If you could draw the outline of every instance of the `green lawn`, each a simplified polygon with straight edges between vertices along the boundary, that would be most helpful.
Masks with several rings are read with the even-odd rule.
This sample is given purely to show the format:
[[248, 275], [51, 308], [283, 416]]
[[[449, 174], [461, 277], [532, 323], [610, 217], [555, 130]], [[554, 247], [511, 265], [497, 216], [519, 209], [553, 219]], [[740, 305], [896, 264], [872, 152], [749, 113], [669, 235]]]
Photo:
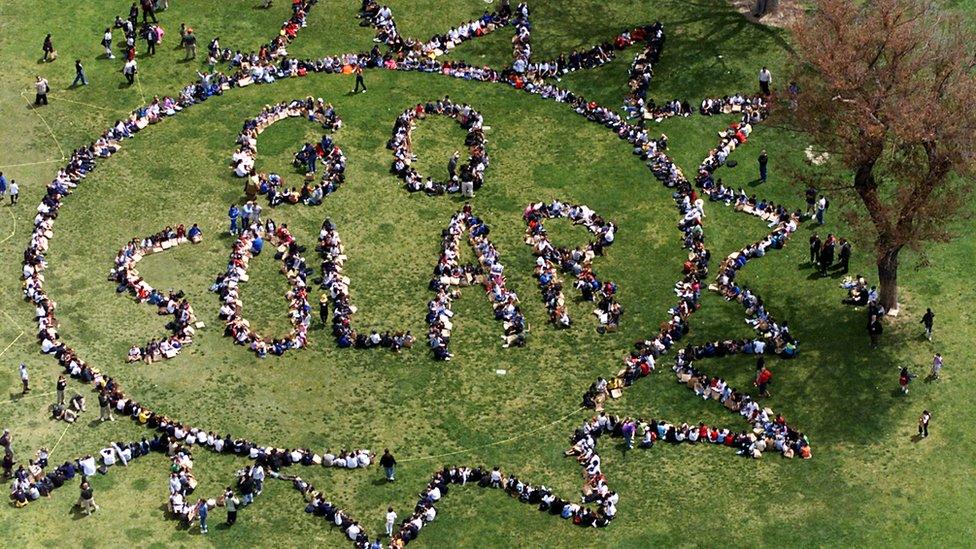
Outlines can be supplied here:
[[[100, 166], [64, 204], [48, 256], [47, 291], [58, 304], [62, 335], [83, 357], [118, 379], [132, 397], [181, 420], [282, 446], [390, 448], [402, 463], [396, 484], [383, 483], [381, 471], [299, 470], [376, 533], [388, 504], [404, 515], [435, 469], [447, 463], [495, 466], [569, 497], [579, 493], [579, 467], [561, 454], [584, 413], [574, 413], [583, 391], [596, 377], [613, 375], [634, 341], [654, 333], [671, 305], [683, 257], [673, 200], [620, 139], [562, 105], [497, 84], [469, 82], [427, 74], [369, 71], [369, 93], [351, 96], [352, 77], [321, 74], [228, 92], [141, 133]], [[492, 491], [454, 488], [413, 546], [850, 545], [972, 545], [976, 490], [972, 475], [976, 443], [970, 407], [974, 294], [966, 285], [976, 248], [971, 236], [929, 250], [930, 268], [919, 269], [910, 255], [903, 269], [902, 317], [888, 324], [881, 349], [868, 349], [864, 313], [843, 305], [839, 279], [811, 277], [805, 243], [811, 227], [802, 226], [788, 247], [751, 264], [739, 275], [802, 342], [798, 359], [770, 362], [776, 377], [768, 404], [811, 438], [814, 460], [785, 460], [771, 453], [757, 462], [716, 446], [656, 445], [652, 451], [622, 452], [614, 440], [601, 443], [604, 471], [621, 496], [618, 518], [608, 529], [581, 529]], [[226, 207], [242, 198], [241, 183], [226, 169], [240, 125], [268, 103], [311, 95], [333, 102], [345, 124], [334, 136], [348, 158], [346, 183], [320, 207], [264, 208], [311, 249], [323, 218], [333, 218], [345, 243], [358, 328], [425, 330], [427, 283], [439, 252], [440, 232], [461, 205], [459, 198], [410, 195], [389, 171], [392, 155], [385, 147], [396, 117], [405, 107], [445, 95], [474, 106], [486, 119], [491, 165], [473, 206], [491, 227], [511, 287], [519, 293], [532, 329], [526, 348], [503, 350], [486, 300], [472, 287], [457, 304], [451, 363], [433, 362], [424, 343], [403, 354], [337, 349], [327, 327], [314, 320], [310, 348], [262, 361], [222, 336], [211, 281], [226, 265], [231, 239], [226, 233]], [[21, 182], [21, 203], [0, 206], [0, 388], [0, 425], [12, 429], [19, 459], [41, 446], [56, 447], [52, 461], [64, 461], [147, 433], [128, 420], [98, 425], [91, 410], [69, 429], [46, 414], [59, 366], [37, 351], [31, 307], [20, 300], [20, 263], [37, 205], [64, 152], [82, 145], [151, 95], [175, 94], [204, 65], [180, 62], [177, 29], [182, 20], [198, 30], [201, 53], [214, 34], [234, 49], [258, 49], [288, 15], [287, 1], [278, 0], [270, 10], [253, 9], [259, 0], [176, 0], [158, 18], [169, 33], [155, 58], [140, 58], [139, 86], [121, 87], [120, 62], [101, 59], [100, 33], [129, 3], [5, 0], [0, 6], [0, 58], [6, 71], [0, 86], [0, 170]], [[753, 90], [759, 66], [768, 65], [782, 84], [788, 34], [748, 23], [720, 1], [566, 0], [532, 4], [533, 50], [541, 59], [608, 39], [626, 27], [662, 20], [668, 37], [650, 92], [656, 100], [689, 99]], [[9, 544], [98, 546], [122, 543], [192, 546], [346, 544], [339, 531], [302, 512], [304, 502], [286, 483], [273, 483], [232, 529], [199, 536], [164, 518], [168, 472], [164, 456], [153, 455], [93, 480], [102, 513], [74, 521], [74, 485], [24, 509], [2, 506], [0, 525]], [[575, 327], [560, 332], [547, 325], [520, 214], [529, 202], [555, 199], [588, 205], [620, 226], [615, 244], [594, 269], [617, 283], [626, 312], [619, 333], [598, 335], [590, 304], [572, 304]], [[205, 229], [205, 242], [147, 258], [138, 269], [156, 288], [183, 288], [207, 327], [177, 359], [150, 366], [123, 364], [128, 346], [166, 332], [151, 308], [116, 294], [106, 275], [120, 246], [170, 224], [195, 222]], [[612, 413], [742, 427], [742, 420], [674, 383], [668, 355], [655, 373], [608, 406]], [[734, 187], [752, 185], [759, 147], [770, 151], [770, 181], [754, 192], [799, 207], [802, 191], [791, 179], [807, 169], [802, 137], [760, 127], [735, 155], [741, 165], [717, 173]], [[289, 51], [298, 57], [372, 48], [372, 30], [358, 26], [356, 1], [322, 0]], [[256, 259], [242, 294], [250, 320], [267, 332], [285, 333], [285, 281], [269, 253]], [[390, 1], [401, 33], [425, 38], [483, 13], [483, 0]], [[691, 176], [729, 119], [693, 117], [662, 122], [677, 163]], [[305, 121], [289, 119], [261, 134], [257, 167], [295, 179], [290, 155], [320, 131]], [[706, 233], [714, 261], [767, 233], [761, 221], [712, 203], [707, 206]], [[633, 49], [600, 69], [566, 76], [560, 84], [609, 106], [620, 106]], [[453, 121], [425, 120], [414, 134], [421, 172], [438, 176], [465, 134]], [[691, 342], [750, 334], [739, 307], [711, 294], [692, 318]], [[510, 28], [458, 47], [449, 58], [499, 66], [510, 61]], [[207, 495], [231, 483], [243, 460], [197, 451], [195, 471]], [[913, 384], [910, 396], [897, 394], [897, 370], [906, 364], [921, 374], [935, 351], [947, 358], [942, 382]], [[702, 366], [745, 389], [752, 380], [752, 362], [739, 358], [708, 361]], [[52, 83], [51, 105], [35, 112], [26, 107], [35, 74], [44, 74]], [[585, 231], [551, 219], [554, 241], [575, 245], [590, 238]], [[856, 240], [852, 270], [874, 278], [868, 243]], [[933, 412], [932, 437], [913, 443], [915, 420], [924, 407]], [[935, 343], [924, 341], [918, 320], [927, 306], [938, 313]], [[21, 400], [15, 367], [24, 361], [30, 369], [36, 394]], [[51, 31], [61, 56], [54, 64], [39, 63], [41, 40]], [[85, 62], [91, 86], [68, 91], [75, 57]], [[848, 235], [850, 230], [832, 214], [822, 231]]]

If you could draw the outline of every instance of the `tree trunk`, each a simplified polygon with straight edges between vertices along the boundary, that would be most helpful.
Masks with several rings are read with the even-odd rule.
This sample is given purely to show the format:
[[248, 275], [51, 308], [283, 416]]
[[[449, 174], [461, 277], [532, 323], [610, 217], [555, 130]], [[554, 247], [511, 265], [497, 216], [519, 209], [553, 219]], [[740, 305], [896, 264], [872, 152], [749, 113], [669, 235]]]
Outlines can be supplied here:
[[897, 291], [897, 276], [899, 247], [880, 253], [877, 258], [877, 263], [880, 291], [880, 303], [887, 312], [897, 314], [898, 310]]

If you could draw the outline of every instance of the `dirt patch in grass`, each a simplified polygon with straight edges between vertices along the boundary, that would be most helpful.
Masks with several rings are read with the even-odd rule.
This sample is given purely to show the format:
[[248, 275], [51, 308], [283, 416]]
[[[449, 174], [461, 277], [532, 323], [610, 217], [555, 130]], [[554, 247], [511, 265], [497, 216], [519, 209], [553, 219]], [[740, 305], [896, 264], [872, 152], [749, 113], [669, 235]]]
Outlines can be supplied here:
[[755, 15], [759, 1], [755, 0], [730, 0], [731, 5], [752, 22], [775, 27], [786, 28], [790, 26], [803, 16], [809, 3], [801, 0], [765, 0], [768, 6], [766, 14], [759, 17]]

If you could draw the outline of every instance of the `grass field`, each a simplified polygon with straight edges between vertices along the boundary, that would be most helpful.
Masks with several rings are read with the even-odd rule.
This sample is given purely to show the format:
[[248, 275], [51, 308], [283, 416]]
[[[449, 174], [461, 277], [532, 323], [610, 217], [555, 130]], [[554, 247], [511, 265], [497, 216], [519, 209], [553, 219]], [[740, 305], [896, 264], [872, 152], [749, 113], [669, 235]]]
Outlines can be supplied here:
[[[654, 333], [670, 305], [683, 258], [672, 197], [618, 138], [563, 106], [504, 86], [415, 73], [369, 71], [367, 94], [351, 95], [352, 77], [320, 74], [236, 90], [208, 101], [131, 139], [65, 202], [48, 256], [47, 291], [58, 302], [62, 336], [88, 360], [118, 379], [132, 397], [184, 421], [283, 446], [391, 448], [401, 462], [397, 484], [384, 483], [381, 471], [299, 471], [377, 533], [387, 504], [406, 511], [447, 452], [451, 463], [494, 465], [569, 496], [580, 490], [579, 466], [561, 454], [584, 412], [575, 413], [583, 390], [598, 376], [613, 375], [634, 341]], [[713, 446], [664, 445], [632, 453], [604, 442], [604, 470], [621, 496], [618, 518], [608, 529], [579, 529], [490, 490], [455, 489], [413, 546], [851, 545], [971, 546], [976, 505], [976, 430], [970, 422], [975, 296], [967, 282], [976, 248], [971, 235], [930, 249], [928, 269], [909, 256], [903, 269], [902, 317], [888, 324], [881, 348], [869, 350], [863, 313], [841, 304], [840, 279], [811, 276], [805, 243], [811, 227], [804, 225], [787, 247], [751, 264], [740, 274], [803, 344], [798, 359], [770, 363], [777, 377], [768, 403], [811, 438], [814, 460], [785, 460], [773, 454], [754, 462]], [[359, 328], [425, 330], [427, 283], [439, 252], [440, 234], [461, 200], [409, 194], [389, 171], [392, 153], [384, 147], [398, 113], [414, 104], [448, 94], [484, 114], [492, 163], [473, 206], [491, 227], [511, 287], [519, 293], [532, 329], [526, 348], [502, 349], [486, 300], [473, 288], [457, 303], [452, 362], [433, 362], [424, 344], [399, 355], [336, 348], [328, 327], [314, 321], [310, 348], [262, 361], [221, 335], [217, 298], [206, 290], [227, 262], [226, 209], [242, 197], [240, 182], [226, 169], [241, 124], [268, 103], [311, 95], [333, 102], [345, 124], [334, 136], [348, 158], [346, 183], [321, 206], [264, 209], [311, 247], [324, 217], [335, 220], [346, 247]], [[202, 68], [203, 59], [183, 64], [176, 29], [185, 20], [206, 41], [218, 34], [223, 45], [253, 50], [274, 34], [289, 11], [283, 0], [268, 10], [254, 9], [259, 0], [176, 0], [158, 17], [168, 33], [155, 58], [140, 58], [139, 85], [124, 88], [120, 62], [101, 59], [100, 32], [130, 4], [116, 0], [82, 2], [6, 0], [0, 6], [0, 61], [6, 69], [0, 88], [0, 170], [22, 183], [19, 206], [0, 205], [0, 414], [0, 425], [11, 428], [20, 459], [42, 446], [54, 448], [53, 463], [95, 452], [110, 441], [135, 439], [146, 433], [128, 420], [98, 425], [91, 411], [72, 427], [47, 419], [58, 365], [38, 352], [32, 308], [21, 300], [19, 270], [37, 204], [62, 157], [153, 95], [174, 94]], [[767, 64], [782, 84], [789, 36], [784, 32], [750, 24], [720, 1], [563, 0], [532, 3], [534, 55], [544, 58], [608, 39], [627, 27], [662, 20], [668, 38], [649, 94], [657, 100], [700, 98], [752, 90], [759, 67]], [[4, 505], [0, 516], [5, 543], [32, 546], [135, 544], [165, 546], [346, 544], [340, 532], [302, 512], [304, 501], [287, 483], [273, 483], [233, 528], [202, 537], [165, 518], [167, 463], [159, 454], [93, 479], [101, 512], [84, 519], [72, 513], [74, 486], [20, 510]], [[626, 312], [619, 333], [599, 335], [588, 303], [570, 306], [577, 324], [564, 332], [549, 327], [532, 272], [534, 258], [523, 239], [522, 209], [530, 202], [556, 198], [589, 206], [619, 224], [618, 240], [594, 269], [618, 283]], [[150, 366], [123, 364], [128, 346], [166, 332], [151, 308], [116, 294], [106, 275], [121, 245], [170, 224], [195, 222], [205, 229], [205, 242], [146, 258], [139, 270], [156, 288], [183, 288], [207, 327], [177, 359]], [[753, 189], [762, 196], [797, 206], [803, 201], [793, 175], [813, 168], [805, 162], [803, 138], [762, 126], [736, 155], [741, 165], [718, 173], [735, 187], [754, 185], [755, 157], [763, 146], [770, 154], [770, 182]], [[740, 418], [676, 385], [664, 358], [659, 371], [607, 407], [613, 413], [742, 427]], [[356, 1], [322, 0], [289, 52], [299, 57], [369, 49], [373, 32], [358, 25]], [[483, 13], [482, 0], [390, 0], [401, 34], [426, 37]], [[285, 333], [285, 280], [267, 255], [255, 259], [243, 296], [250, 321], [270, 333]], [[730, 119], [693, 117], [660, 123], [679, 165], [691, 175]], [[257, 168], [297, 179], [290, 156], [320, 130], [302, 120], [287, 120], [261, 134]], [[708, 245], [718, 259], [767, 233], [760, 221], [711, 203], [707, 210]], [[422, 172], [442, 176], [447, 157], [463, 143], [464, 131], [446, 119], [424, 121], [414, 135]], [[610, 106], [621, 105], [631, 52], [601, 68], [564, 77], [561, 85]], [[739, 307], [711, 294], [692, 320], [691, 342], [750, 335]], [[449, 57], [500, 67], [510, 62], [510, 28], [458, 47]], [[204, 493], [217, 493], [246, 461], [198, 451], [195, 470]], [[908, 397], [897, 392], [897, 371], [905, 365], [922, 374], [935, 351], [947, 358], [942, 382], [914, 384]], [[751, 385], [752, 363], [742, 358], [711, 361], [705, 367], [741, 388]], [[52, 82], [51, 104], [35, 112], [27, 107], [36, 73]], [[590, 237], [585, 230], [550, 220], [555, 242], [577, 245]], [[874, 278], [868, 243], [856, 240], [852, 270]], [[918, 320], [927, 306], [938, 313], [935, 342], [924, 341]], [[914, 442], [915, 422], [924, 407], [933, 412], [932, 437]], [[40, 43], [50, 31], [61, 56], [55, 63], [39, 63]], [[16, 369], [21, 361], [30, 369], [35, 394], [21, 400]], [[83, 59], [91, 86], [69, 90], [75, 57]], [[847, 235], [850, 230], [832, 214], [821, 231]], [[958, 2], [954, 8], [971, 13], [972, 3]]]

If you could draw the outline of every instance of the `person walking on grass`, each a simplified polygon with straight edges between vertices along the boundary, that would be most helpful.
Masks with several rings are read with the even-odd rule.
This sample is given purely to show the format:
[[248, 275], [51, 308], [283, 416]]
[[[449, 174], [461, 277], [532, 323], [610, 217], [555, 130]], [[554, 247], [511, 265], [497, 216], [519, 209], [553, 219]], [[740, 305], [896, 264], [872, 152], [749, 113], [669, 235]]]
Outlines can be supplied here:
[[768, 156], [767, 152], [764, 148], [760, 154], [758, 158], [759, 172], [759, 179], [761, 183], [765, 183], [767, 180], [767, 172]]
[[910, 382], [912, 377], [907, 367], [903, 367], [900, 372], [899, 377], [899, 383], [901, 390], [903, 394], [907, 395], [909, 391], [908, 386]]
[[355, 85], [353, 93], [358, 93], [361, 85], [363, 94], [368, 90], [364, 82], [363, 74], [363, 70], [360, 65], [356, 65], [354, 69], [355, 79]]
[[89, 83], [85, 71], [80, 59], [76, 59], [75, 63], [75, 67], [76, 75], [70, 87], [72, 88], [76, 87], [80, 84], [86, 87]]
[[[934, 319], [935, 315], [930, 308], [927, 308], [926, 312], [923, 316], [920, 322], [923, 324], [926, 338], [930, 341], [932, 341], [932, 332], [934, 323]], [[1, 172], [0, 176], [2, 176]]]
[[932, 369], [931, 367], [930, 378], [932, 380], [938, 380], [940, 377], [941, 370], [943, 366], [943, 359], [940, 353], [936, 353], [933, 358]]
[[30, 392], [29, 377], [28, 371], [26, 366], [24, 363], [20, 363], [19, 370], [19, 374], [22, 384], [22, 394], [25, 395]]
[[44, 105], [48, 105], [48, 100], [47, 95], [49, 91], [49, 85], [47, 80], [39, 75], [36, 76], [35, 87], [36, 92], [34, 105], [37, 106]]
[[918, 435], [923, 438], [927, 438], [929, 434], [928, 429], [931, 417], [931, 413], [927, 410], [923, 410], [923, 412], [919, 418], [918, 425]]
[[385, 518], [385, 530], [387, 537], [392, 537], [395, 523], [398, 515], [395, 512], [392, 506], [389, 506]]
[[4, 199], [8, 188], [8, 182], [2, 171], [0, 171], [0, 203]]
[[112, 46], [113, 36], [111, 27], [107, 27], [104, 32], [102, 37], [101, 44], [105, 50], [105, 55], [107, 59], [115, 59], [115, 56], [112, 50]]
[[43, 60], [46, 62], [54, 61], [57, 57], [57, 53], [53, 45], [52, 36], [51, 34], [47, 34], [43, 42], [42, 48], [43, 56]]
[[383, 456], [380, 459], [380, 464], [384, 469], [386, 479], [389, 483], [395, 481], [395, 472], [396, 460], [389, 450], [385, 448]]
[[11, 180], [9, 189], [10, 199], [10, 205], [12, 206], [17, 204], [19, 200], [19, 185], [15, 180]]

